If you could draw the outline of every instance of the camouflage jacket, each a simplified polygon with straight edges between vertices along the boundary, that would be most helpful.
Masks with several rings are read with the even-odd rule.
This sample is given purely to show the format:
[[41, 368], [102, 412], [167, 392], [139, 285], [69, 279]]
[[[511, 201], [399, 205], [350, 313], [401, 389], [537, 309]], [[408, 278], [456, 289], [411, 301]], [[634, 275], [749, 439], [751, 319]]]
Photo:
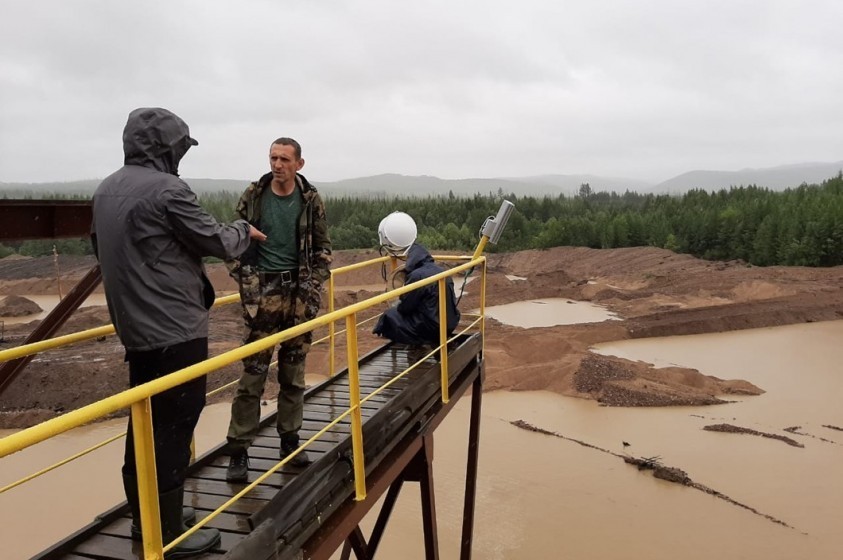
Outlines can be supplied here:
[[[317, 191], [300, 173], [297, 177], [297, 187], [302, 195], [303, 207], [298, 221], [297, 238], [299, 262], [296, 316], [301, 320], [309, 320], [317, 315], [321, 297], [322, 283], [329, 278], [332, 252], [324, 203]], [[258, 258], [257, 241], [252, 240], [250, 246], [239, 258], [226, 263], [230, 273], [238, 282], [244, 308], [254, 317], [260, 300], [257, 264]], [[268, 173], [255, 182], [251, 183], [240, 198], [236, 211], [239, 216], [261, 230], [261, 196], [270, 186], [272, 174]]]

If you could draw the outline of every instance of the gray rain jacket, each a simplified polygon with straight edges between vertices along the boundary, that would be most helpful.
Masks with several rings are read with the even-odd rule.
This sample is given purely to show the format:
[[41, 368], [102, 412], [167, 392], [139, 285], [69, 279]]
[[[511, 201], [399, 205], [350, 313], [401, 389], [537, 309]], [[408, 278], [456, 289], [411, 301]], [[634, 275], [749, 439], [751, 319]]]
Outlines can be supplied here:
[[159, 107], [134, 110], [129, 116], [123, 135], [125, 165], [100, 184], [93, 197], [92, 243], [100, 263], [110, 316], [122, 343], [128, 351], [148, 351], [208, 336], [208, 310], [214, 300], [214, 291], [205, 273], [202, 260], [205, 255], [232, 260], [249, 246], [249, 223], [239, 219], [230, 225], [221, 225], [200, 206], [195, 195], [186, 183], [178, 178], [178, 164], [190, 146], [199, 144], [190, 137], [187, 124], [173, 113]]

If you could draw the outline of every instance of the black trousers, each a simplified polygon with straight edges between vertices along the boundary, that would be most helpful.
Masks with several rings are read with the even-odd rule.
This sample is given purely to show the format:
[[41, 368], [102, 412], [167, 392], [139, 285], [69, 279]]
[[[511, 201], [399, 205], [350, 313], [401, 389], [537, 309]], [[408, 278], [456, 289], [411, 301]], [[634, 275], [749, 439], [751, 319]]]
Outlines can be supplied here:
[[[163, 493], [183, 485], [187, 467], [190, 461], [190, 448], [193, 432], [205, 403], [206, 377], [204, 376], [152, 397], [152, 416], [158, 488], [159, 492]], [[134, 387], [207, 359], [208, 355], [208, 338], [200, 338], [164, 348], [141, 352], [126, 352], [126, 360], [129, 364], [130, 385]], [[126, 440], [123, 474], [132, 477], [136, 476], [136, 467], [132, 423], [130, 418]]]

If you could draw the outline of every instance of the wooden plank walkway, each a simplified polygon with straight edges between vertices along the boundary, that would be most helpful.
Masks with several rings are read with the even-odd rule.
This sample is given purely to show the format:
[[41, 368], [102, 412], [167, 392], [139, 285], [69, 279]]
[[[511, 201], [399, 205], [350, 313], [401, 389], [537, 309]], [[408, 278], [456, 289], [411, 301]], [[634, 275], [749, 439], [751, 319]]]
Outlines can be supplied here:
[[[298, 546], [353, 494], [350, 420], [346, 417], [307, 449], [313, 463], [303, 469], [287, 465], [270, 476], [207, 525], [221, 530], [222, 539], [219, 548], [195, 558], [219, 560], [220, 556], [249, 548], [248, 540], [266, 539], [258, 527], [271, 528], [276, 550]], [[371, 472], [398, 441], [412, 430], [441, 395], [439, 363], [429, 358], [406, 376], [362, 405], [366, 470]], [[129, 539], [130, 517], [125, 502], [98, 516], [91, 524], [34, 557], [39, 560], [134, 560], [142, 557], [142, 545]], [[247, 483], [230, 483], [225, 480], [228, 459], [224, 442], [201, 457], [191, 466], [185, 484], [185, 504], [195, 508], [200, 520], [244, 488]], [[349, 383], [346, 371], [306, 391], [301, 437], [304, 442], [349, 407]], [[359, 367], [361, 399], [411, 365], [405, 347], [388, 344], [361, 358]], [[249, 483], [279, 462], [279, 443], [274, 413], [262, 419], [259, 435], [250, 450]], [[463, 336], [449, 355], [450, 383], [479, 359], [481, 348], [478, 335]]]

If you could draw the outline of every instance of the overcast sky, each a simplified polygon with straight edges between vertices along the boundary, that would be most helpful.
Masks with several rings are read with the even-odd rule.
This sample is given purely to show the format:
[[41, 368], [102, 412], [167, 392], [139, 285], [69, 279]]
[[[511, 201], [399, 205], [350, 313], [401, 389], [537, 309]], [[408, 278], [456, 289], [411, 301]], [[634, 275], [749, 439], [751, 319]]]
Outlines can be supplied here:
[[104, 177], [122, 165], [122, 128], [131, 109], [143, 106], [165, 106], [183, 118], [201, 144], [188, 153], [180, 169], [184, 177], [254, 179], [268, 168], [268, 146], [277, 136], [291, 136], [302, 142], [308, 179], [326, 181], [385, 173], [461, 178], [587, 173], [659, 181], [695, 169], [729, 170], [816, 161], [843, 161], [843, 3], [839, 0], [629, 0], [625, 1], [501, 0], [400, 1], [396, 0], [226, 1], [0, 0], [0, 182], [74, 180]]

